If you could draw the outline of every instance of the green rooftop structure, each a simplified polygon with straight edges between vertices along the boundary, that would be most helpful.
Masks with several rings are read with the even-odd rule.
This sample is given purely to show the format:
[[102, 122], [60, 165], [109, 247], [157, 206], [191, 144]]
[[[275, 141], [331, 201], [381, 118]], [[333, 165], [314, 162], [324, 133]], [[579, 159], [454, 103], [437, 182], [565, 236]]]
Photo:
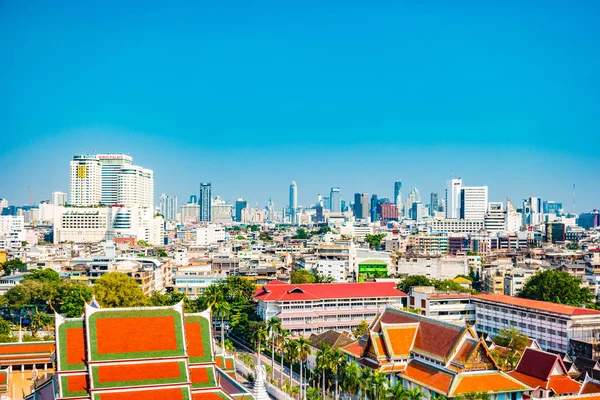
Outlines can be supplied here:
[[379, 278], [388, 278], [388, 264], [386, 261], [375, 259], [367, 260], [360, 263], [358, 267], [358, 281], [363, 282], [370, 279]]

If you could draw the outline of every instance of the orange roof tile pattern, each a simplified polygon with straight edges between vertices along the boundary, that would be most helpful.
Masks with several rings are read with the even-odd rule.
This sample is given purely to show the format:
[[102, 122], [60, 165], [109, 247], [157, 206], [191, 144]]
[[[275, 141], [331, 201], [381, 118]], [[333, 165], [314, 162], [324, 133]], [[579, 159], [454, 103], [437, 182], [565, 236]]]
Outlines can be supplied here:
[[589, 380], [584, 382], [582, 386], [579, 394], [591, 394], [600, 393], [600, 382], [590, 381]]
[[389, 344], [388, 349], [390, 352], [392, 357], [405, 356], [409, 356], [418, 326], [405, 326], [393, 327], [384, 325], [382, 328], [384, 336], [387, 340], [385, 342]]
[[485, 392], [489, 393], [494, 392], [500, 392], [523, 391], [529, 390], [529, 387], [514, 379], [509, 376], [504, 374], [499, 371], [495, 371], [490, 373], [462, 374], [457, 375], [456, 379], [457, 381], [456, 386], [452, 391], [452, 395], [458, 395], [473, 392]]
[[392, 297], [407, 297], [407, 295], [396, 288], [396, 283], [392, 282], [379, 282], [345, 283], [311, 284], [288, 284], [280, 282], [275, 283], [271, 282], [256, 291], [255, 298], [262, 301], [296, 301], [307, 300], [361, 298]]
[[448, 393], [453, 376], [450, 374], [413, 360], [406, 367], [404, 371], [401, 375], [402, 378], [406, 378], [410, 380], [433, 390], [439, 393]]
[[600, 315], [600, 310], [593, 310], [584, 308], [565, 305], [542, 301], [525, 299], [511, 296], [495, 294], [480, 294], [478, 295], [473, 295], [474, 298], [506, 304], [542, 311], [544, 311], [571, 316], [584, 315]]
[[460, 364], [464, 364], [473, 351], [477, 345], [479, 341], [472, 339], [466, 339], [462, 345], [459, 349], [458, 352], [452, 361]]
[[341, 349], [344, 352], [355, 357], [361, 357], [363, 354], [365, 350], [366, 346], [366, 341], [362, 340], [357, 341], [349, 344]]
[[173, 400], [189, 400], [190, 397], [188, 388], [176, 387], [178, 388], [156, 388], [139, 390], [111, 392], [95, 393], [93, 399], [96, 400], [145, 400], [150, 399]]

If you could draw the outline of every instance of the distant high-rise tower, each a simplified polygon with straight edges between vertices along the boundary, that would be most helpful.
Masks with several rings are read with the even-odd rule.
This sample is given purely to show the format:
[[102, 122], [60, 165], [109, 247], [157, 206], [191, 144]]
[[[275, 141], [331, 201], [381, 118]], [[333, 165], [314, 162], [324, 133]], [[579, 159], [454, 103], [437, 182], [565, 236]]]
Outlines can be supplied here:
[[330, 204], [331, 202], [330, 211], [333, 213], [337, 213], [341, 212], [341, 192], [339, 187], [332, 187], [330, 191]]
[[430, 214], [433, 216], [436, 211], [438, 211], [439, 207], [438, 193], [431, 193], [430, 196]]
[[212, 190], [211, 183], [200, 183], [199, 203], [200, 207], [200, 222], [210, 222], [212, 218], [212, 199], [211, 194]]
[[160, 197], [159, 202], [159, 207], [160, 213], [164, 216], [165, 220], [171, 221], [175, 221], [177, 219], [178, 201], [176, 196], [169, 196], [163, 193]]
[[77, 206], [87, 206], [100, 204], [102, 193], [102, 178], [101, 165], [96, 155], [75, 155], [70, 163], [70, 204]]
[[295, 181], [292, 181], [289, 190], [289, 207], [290, 221], [292, 224], [296, 224], [296, 216], [298, 207], [297, 194], [297, 185]]
[[393, 201], [396, 205], [400, 215], [402, 208], [402, 182], [398, 179], [394, 184], [394, 194]]
[[269, 223], [273, 223], [275, 218], [275, 213], [274, 204], [272, 200], [272, 198], [269, 198], [268, 204], [266, 208], [267, 214], [267, 222]]
[[100, 161], [102, 169], [102, 193], [101, 204], [110, 206], [112, 205], [121, 203], [119, 200], [119, 191], [120, 187], [119, 180], [121, 173], [123, 167], [132, 165], [132, 157], [124, 154], [98, 154], [97, 156]]
[[375, 222], [379, 220], [378, 212], [379, 204], [378, 197], [375, 193], [371, 197], [370, 210], [370, 214], [371, 222]]
[[[66, 193], [57, 191], [52, 193], [52, 204], [56, 206], [60, 206], [65, 205], [67, 198], [67, 197]], [[0, 204], [0, 212], [3, 207]]]
[[461, 190], [460, 199], [461, 199], [460, 208], [460, 219], [469, 220], [478, 220], [483, 221], [487, 213], [488, 199], [488, 186], [463, 186]]
[[446, 211], [445, 214], [446, 218], [453, 218], [458, 219], [460, 216], [460, 197], [462, 186], [462, 178], [454, 178], [447, 181], [446, 195], [445, 198], [445, 207]]
[[193, 194], [191, 195], [190, 196], [189, 204], [196, 204], [198, 203], [197, 196]]
[[247, 202], [242, 198], [238, 198], [235, 204], [235, 221], [238, 222], [242, 222], [242, 211], [248, 207]]

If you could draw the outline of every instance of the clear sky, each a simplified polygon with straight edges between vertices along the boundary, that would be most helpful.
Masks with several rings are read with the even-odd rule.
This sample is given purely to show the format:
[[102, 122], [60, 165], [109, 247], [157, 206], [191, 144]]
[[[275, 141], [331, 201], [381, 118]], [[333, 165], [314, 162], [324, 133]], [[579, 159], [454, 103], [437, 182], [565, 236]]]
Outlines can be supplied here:
[[330, 186], [340, 186], [345, 200], [358, 191], [391, 198], [395, 179], [403, 180], [406, 194], [415, 185], [426, 198], [431, 191], [441, 192], [450, 175], [461, 176], [465, 185], [490, 185], [490, 201], [502, 201], [507, 195], [519, 205], [523, 197], [535, 196], [562, 201], [571, 210], [572, 184], [577, 184], [577, 212], [600, 207], [600, 1], [586, 1], [351, 1], [137, 1], [44, 1], [0, 0], [0, 195], [14, 204], [28, 204], [27, 186], [31, 186], [34, 202], [49, 198], [52, 190], [68, 191], [69, 160], [75, 153], [122, 152], [132, 155], [135, 163], [154, 170], [156, 198], [163, 192], [183, 198], [198, 192], [199, 181], [213, 182], [213, 192], [232, 202], [239, 196], [264, 206], [271, 195], [278, 209], [287, 202], [290, 180], [298, 182], [299, 204], [314, 204], [317, 193], [328, 194]]

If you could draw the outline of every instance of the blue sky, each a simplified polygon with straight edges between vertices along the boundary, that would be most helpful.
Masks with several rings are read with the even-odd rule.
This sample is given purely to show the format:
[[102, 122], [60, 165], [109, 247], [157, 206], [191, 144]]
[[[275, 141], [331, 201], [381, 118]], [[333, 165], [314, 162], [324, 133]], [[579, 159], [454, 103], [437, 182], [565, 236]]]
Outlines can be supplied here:
[[163, 192], [184, 198], [198, 191], [199, 181], [211, 181], [214, 192], [231, 201], [240, 196], [263, 206], [271, 196], [279, 209], [287, 200], [289, 181], [297, 180], [300, 204], [314, 203], [317, 193], [328, 193], [330, 186], [340, 186], [347, 201], [357, 191], [391, 197], [395, 178], [403, 180], [405, 188], [418, 187], [422, 195], [435, 190], [441, 194], [449, 175], [462, 176], [465, 184], [490, 186], [490, 200], [503, 200], [507, 195], [518, 204], [523, 197], [535, 196], [564, 202], [571, 210], [571, 187], [577, 184], [577, 211], [600, 207], [599, 163], [600, 89], [600, 3], [596, 1], [403, 1], [325, 2], [321, 1], [121, 2], [56, 2], [0, 0], [0, 172], [0, 195], [19, 205], [28, 203], [27, 186], [31, 186], [34, 202], [48, 198], [53, 190], [68, 190], [68, 164], [72, 155], [94, 151], [132, 154], [135, 163], [155, 170], [156, 197]]

